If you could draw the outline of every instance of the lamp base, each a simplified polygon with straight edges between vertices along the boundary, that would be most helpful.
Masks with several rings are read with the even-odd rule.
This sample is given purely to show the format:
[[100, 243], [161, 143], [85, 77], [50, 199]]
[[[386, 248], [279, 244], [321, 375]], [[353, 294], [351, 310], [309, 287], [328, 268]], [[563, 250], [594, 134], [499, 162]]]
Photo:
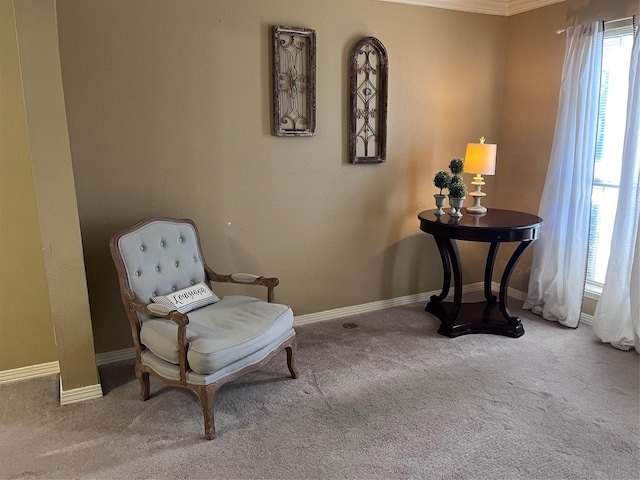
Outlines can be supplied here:
[[470, 194], [473, 198], [474, 202], [473, 206], [466, 208], [467, 213], [474, 214], [483, 214], [487, 212], [487, 208], [481, 205], [481, 201], [482, 197], [486, 195], [482, 192], [476, 191], [478, 192], [471, 192]]
[[465, 212], [472, 214], [483, 214], [487, 212], [487, 208], [481, 205], [477, 206], [468, 207]]

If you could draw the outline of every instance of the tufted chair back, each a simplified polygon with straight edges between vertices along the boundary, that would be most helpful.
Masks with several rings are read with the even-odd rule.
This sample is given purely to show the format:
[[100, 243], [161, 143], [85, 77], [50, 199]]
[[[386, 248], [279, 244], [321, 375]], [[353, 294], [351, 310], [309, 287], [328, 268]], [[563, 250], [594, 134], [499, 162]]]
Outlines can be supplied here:
[[154, 218], [134, 225], [130, 230], [119, 238], [117, 246], [122, 260], [128, 289], [133, 293], [137, 301], [148, 304], [152, 296], [165, 295], [205, 280], [204, 260], [201, 252], [198, 233], [195, 224], [189, 220], [176, 220], [164, 218]]
[[[225, 384], [261, 367], [283, 350], [287, 351], [287, 365], [293, 379], [299, 375], [295, 366], [296, 334], [293, 328], [294, 317], [291, 307], [273, 302], [273, 290], [279, 283], [278, 278], [246, 274], [221, 275], [209, 268], [203, 257], [197, 227], [191, 220], [154, 217], [142, 221], [113, 235], [109, 245], [118, 274], [121, 296], [129, 322], [136, 353], [135, 373], [140, 385], [140, 400], [149, 400], [151, 375], [166, 385], [188, 389], [198, 396], [203, 410], [205, 438], [210, 439], [215, 437], [213, 406], [216, 391]], [[257, 285], [267, 288], [267, 302], [244, 295], [227, 295], [210, 304], [201, 306], [185, 313], [154, 303], [152, 297], [169, 295], [173, 292], [187, 288], [200, 282]]]

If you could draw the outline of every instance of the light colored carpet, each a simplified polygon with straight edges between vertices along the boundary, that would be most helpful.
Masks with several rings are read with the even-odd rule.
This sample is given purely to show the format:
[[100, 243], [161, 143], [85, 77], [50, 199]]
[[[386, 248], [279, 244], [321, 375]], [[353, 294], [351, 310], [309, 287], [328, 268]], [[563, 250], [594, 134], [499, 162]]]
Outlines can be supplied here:
[[[597, 342], [589, 326], [569, 330], [514, 308], [523, 320], [526, 332], [520, 339], [486, 335], [469, 335], [451, 339], [437, 335], [438, 321], [424, 312], [421, 304], [298, 327], [300, 379], [289, 379], [284, 352], [264, 368], [222, 388], [217, 395], [215, 412], [218, 437], [212, 441], [204, 441], [201, 409], [195, 395], [183, 390], [167, 388], [152, 379], [151, 399], [141, 403], [131, 361], [100, 368], [104, 398], [61, 407], [57, 402], [58, 379], [54, 376], [0, 386], [0, 478], [284, 478], [307, 479], [335, 478], [510, 479], [640, 479], [640, 451], [639, 357], [634, 351], [623, 352]], [[357, 323], [358, 328], [343, 329], [346, 322]]]

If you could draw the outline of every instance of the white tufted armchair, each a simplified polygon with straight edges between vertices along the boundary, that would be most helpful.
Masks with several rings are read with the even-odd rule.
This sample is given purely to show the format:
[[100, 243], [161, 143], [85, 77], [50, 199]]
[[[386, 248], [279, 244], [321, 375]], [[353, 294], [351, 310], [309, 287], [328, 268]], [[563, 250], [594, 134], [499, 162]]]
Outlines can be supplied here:
[[[150, 391], [149, 374], [168, 385], [190, 389], [199, 397], [204, 415], [205, 437], [210, 440], [215, 437], [215, 430], [213, 406], [215, 393], [222, 385], [262, 366], [282, 350], [286, 348], [288, 369], [294, 379], [299, 375], [295, 366], [296, 336], [293, 326], [293, 314], [290, 307], [274, 303], [274, 289], [279, 283], [278, 279], [245, 274], [219, 275], [208, 267], [201, 252], [198, 230], [192, 221], [157, 217], [146, 219], [112, 237], [110, 249], [118, 274], [122, 299], [130, 324], [136, 352], [135, 372], [141, 386], [141, 400], [148, 400]], [[211, 282], [224, 282], [260, 285], [267, 287], [267, 302], [248, 296], [226, 296], [219, 300], [214, 294], [215, 302], [185, 313], [151, 301], [201, 283], [211, 286]]]

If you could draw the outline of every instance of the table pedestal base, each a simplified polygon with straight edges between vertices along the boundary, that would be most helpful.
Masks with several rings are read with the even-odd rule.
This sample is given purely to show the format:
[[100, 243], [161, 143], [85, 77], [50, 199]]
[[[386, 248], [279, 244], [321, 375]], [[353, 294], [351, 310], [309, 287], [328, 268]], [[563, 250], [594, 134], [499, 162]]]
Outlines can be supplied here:
[[424, 310], [434, 315], [442, 322], [437, 333], [452, 338], [462, 335], [475, 333], [494, 334], [517, 338], [524, 334], [524, 328], [518, 317], [511, 317], [507, 320], [501, 311], [497, 302], [486, 302], [464, 303], [459, 305], [458, 319], [464, 319], [464, 323], [453, 323], [450, 316], [454, 308], [453, 302], [443, 302], [434, 294]]
[[[492, 209], [483, 214], [471, 214], [456, 218], [444, 218], [435, 214], [435, 209], [419, 213], [421, 230], [432, 235], [439, 251], [443, 269], [443, 282], [440, 294], [432, 296], [425, 310], [438, 318], [442, 323], [437, 333], [449, 337], [456, 337], [461, 335], [474, 333], [503, 335], [515, 338], [524, 336], [524, 328], [519, 318], [511, 314], [508, 305], [508, 287], [511, 275], [518, 260], [522, 254], [537, 238], [542, 219], [534, 215], [507, 210]], [[461, 258], [456, 244], [457, 240], [489, 243], [483, 282], [484, 302], [462, 303], [463, 284]], [[503, 242], [520, 242], [513, 252], [503, 271], [497, 296], [492, 291], [493, 272], [499, 245]], [[453, 280], [452, 302], [448, 294]]]
[[[462, 292], [463, 288], [462, 271], [458, 249], [454, 239], [435, 238], [436, 242], [440, 252], [444, 271], [443, 287], [441, 294], [432, 296], [425, 310], [439, 318], [442, 323], [438, 333], [450, 337], [456, 337], [461, 335], [474, 333], [497, 334], [516, 338], [524, 335], [524, 329], [519, 318], [512, 315], [507, 304], [507, 293], [509, 281], [512, 271], [519, 257], [532, 242], [528, 241], [522, 241], [513, 253], [505, 268], [497, 297], [491, 292], [492, 275], [498, 248], [499, 241], [491, 242], [486, 261], [484, 280], [484, 293], [485, 301], [476, 303], [462, 303]], [[443, 301], [448, 295], [452, 273], [454, 281], [454, 289], [453, 302]]]

